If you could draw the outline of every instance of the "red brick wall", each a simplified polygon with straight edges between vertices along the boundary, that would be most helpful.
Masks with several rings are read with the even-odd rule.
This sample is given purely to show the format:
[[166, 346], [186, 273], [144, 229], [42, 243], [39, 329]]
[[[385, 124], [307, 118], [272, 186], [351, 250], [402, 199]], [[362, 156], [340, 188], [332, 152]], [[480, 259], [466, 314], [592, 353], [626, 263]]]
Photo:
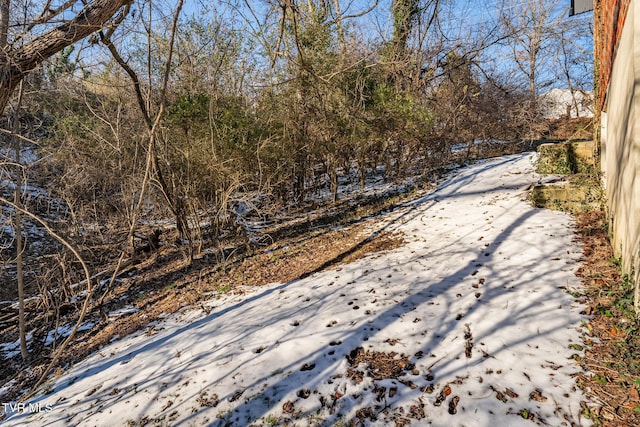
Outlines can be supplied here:
[[605, 104], [605, 97], [616, 52], [617, 45], [621, 35], [628, 9], [631, 0], [594, 0], [594, 14], [595, 30], [594, 39], [595, 45], [597, 92], [598, 106], [602, 110]]

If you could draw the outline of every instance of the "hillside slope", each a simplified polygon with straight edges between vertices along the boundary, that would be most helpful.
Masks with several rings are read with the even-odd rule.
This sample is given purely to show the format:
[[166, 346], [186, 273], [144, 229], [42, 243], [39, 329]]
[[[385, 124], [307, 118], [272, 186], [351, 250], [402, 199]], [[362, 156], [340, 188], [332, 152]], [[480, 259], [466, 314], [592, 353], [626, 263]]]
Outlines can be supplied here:
[[512, 425], [591, 425], [581, 417], [582, 392], [576, 387], [574, 376], [581, 371], [574, 357], [582, 354], [581, 307], [569, 292], [582, 286], [575, 275], [582, 250], [574, 238], [571, 218], [563, 213], [533, 208], [526, 199], [526, 188], [540, 179], [534, 172], [532, 154], [519, 154], [480, 162], [455, 172], [432, 193], [408, 203], [371, 224], [371, 233], [392, 232], [404, 234], [405, 245], [290, 282], [254, 287], [249, 283], [237, 292], [191, 307], [116, 342], [64, 373], [29, 404], [43, 409], [35, 413], [11, 411], [5, 425], [286, 425]]

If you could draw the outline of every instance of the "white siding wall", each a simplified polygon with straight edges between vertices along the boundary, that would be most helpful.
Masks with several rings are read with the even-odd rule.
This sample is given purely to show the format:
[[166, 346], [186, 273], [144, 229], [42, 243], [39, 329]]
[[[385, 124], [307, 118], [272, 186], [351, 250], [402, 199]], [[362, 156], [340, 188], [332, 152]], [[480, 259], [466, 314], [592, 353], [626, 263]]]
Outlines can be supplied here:
[[614, 62], [606, 100], [606, 114], [603, 114], [603, 148], [602, 167], [605, 173], [606, 189], [609, 210], [613, 249], [617, 255], [623, 257], [623, 269], [628, 273], [635, 269], [636, 289], [636, 307], [640, 308], [640, 293], [638, 287], [640, 283], [640, 8], [635, 0], [630, 5], [622, 35]]

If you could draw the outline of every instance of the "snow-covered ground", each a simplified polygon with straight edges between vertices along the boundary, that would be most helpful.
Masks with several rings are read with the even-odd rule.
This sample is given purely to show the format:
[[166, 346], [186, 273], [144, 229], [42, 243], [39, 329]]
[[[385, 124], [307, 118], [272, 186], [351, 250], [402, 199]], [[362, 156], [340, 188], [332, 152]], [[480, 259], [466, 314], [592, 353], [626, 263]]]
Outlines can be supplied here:
[[[407, 243], [399, 249], [382, 253], [293, 282], [245, 289], [184, 311], [110, 345], [65, 373], [15, 412], [9, 405], [6, 425], [80, 426], [167, 425], [177, 426], [226, 425], [238, 426], [259, 425], [349, 425], [356, 415], [368, 425], [393, 425], [410, 419], [414, 425], [457, 426], [590, 425], [580, 414], [583, 397], [572, 376], [580, 370], [572, 355], [581, 353], [581, 307], [568, 292], [581, 286], [575, 275], [582, 249], [574, 240], [571, 218], [565, 214], [531, 207], [526, 198], [526, 187], [540, 179], [534, 172], [531, 153], [478, 162], [455, 173], [432, 192], [383, 217], [370, 232], [403, 231]], [[387, 357], [397, 360], [395, 372], [381, 372], [356, 361], [365, 356], [381, 362]]]

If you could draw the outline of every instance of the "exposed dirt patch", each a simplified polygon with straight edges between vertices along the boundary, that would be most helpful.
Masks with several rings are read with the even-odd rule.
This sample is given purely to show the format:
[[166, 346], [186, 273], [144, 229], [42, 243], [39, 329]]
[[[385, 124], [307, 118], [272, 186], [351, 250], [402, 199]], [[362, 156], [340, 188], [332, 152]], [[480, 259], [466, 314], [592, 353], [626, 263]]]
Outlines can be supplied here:
[[587, 347], [580, 365], [594, 375], [582, 374], [578, 377], [579, 383], [586, 393], [596, 398], [602, 405], [596, 408], [583, 407], [584, 415], [594, 420], [598, 424], [606, 426], [640, 426], [640, 323], [633, 313], [633, 286], [628, 279], [620, 275], [619, 268], [614, 258], [605, 227], [606, 222], [603, 212], [587, 212], [577, 216], [579, 238], [583, 246], [584, 258], [578, 274], [582, 279], [587, 289], [584, 297], [588, 306], [586, 314], [592, 316], [586, 327], [585, 343]]
[[407, 371], [412, 371], [415, 366], [411, 363], [406, 355], [394, 352], [384, 353], [386, 352], [366, 351], [361, 347], [358, 347], [350, 352], [347, 358], [350, 365], [347, 371], [347, 377], [353, 379], [356, 384], [362, 381], [364, 374], [357, 369], [361, 363], [366, 365], [366, 375], [376, 380], [389, 379], [397, 379], [405, 375]]
[[[346, 377], [356, 384], [361, 383], [366, 376], [376, 381], [394, 379], [404, 386], [414, 389], [418, 386], [403, 377], [409, 374], [418, 375], [415, 365], [411, 363], [408, 356], [394, 352], [382, 352], [365, 350], [361, 347], [356, 347], [347, 356], [348, 366]], [[380, 421], [379, 416], [383, 417], [387, 422], [400, 426], [411, 424], [412, 420], [419, 420], [425, 418], [424, 403], [422, 397], [418, 398], [418, 404], [412, 405], [408, 412], [401, 409], [393, 409], [387, 405], [387, 398], [393, 398], [398, 392], [398, 386], [386, 387], [374, 382], [373, 391], [377, 404], [372, 407], [367, 407], [359, 409], [350, 425], [367, 425], [367, 420]]]
[[594, 119], [585, 117], [583, 118], [577, 118], [567, 119], [565, 116], [564, 118], [548, 120], [546, 124], [548, 130], [544, 133], [544, 137], [550, 139], [570, 140], [589, 139], [593, 138], [593, 133]]
[[286, 282], [300, 278], [337, 264], [351, 262], [375, 252], [394, 249], [402, 245], [404, 241], [401, 235], [385, 232], [374, 235], [368, 234], [365, 223], [360, 225], [339, 230], [323, 231], [297, 241], [290, 239], [268, 247], [259, 253], [230, 268], [227, 274], [217, 274], [205, 280], [214, 287], [225, 287], [242, 285], [259, 286], [274, 282]]
[[[188, 264], [178, 250], [167, 250], [156, 254], [150, 259], [128, 269], [128, 276], [116, 282], [101, 313], [96, 310], [88, 315], [86, 320], [97, 324], [93, 329], [79, 333], [60, 360], [61, 366], [77, 362], [115, 339], [145, 328], [149, 335], [156, 334], [155, 327], [148, 324], [167, 314], [175, 313], [182, 308], [226, 292], [239, 293], [245, 292], [247, 286], [259, 286], [275, 282], [285, 283], [346, 262], [350, 262], [382, 250], [389, 250], [403, 245], [403, 237], [399, 234], [385, 232], [371, 233], [371, 221], [363, 221], [336, 229], [329, 227], [282, 239], [268, 246], [244, 253], [242, 257], [222, 263], [211, 257], [205, 257]], [[22, 390], [28, 389], [36, 380], [48, 362], [47, 358], [32, 360], [30, 369], [15, 357], [2, 363], [0, 367], [1, 385], [13, 379], [15, 383], [6, 399], [18, 399]], [[0, 342], [11, 342], [17, 339], [17, 328], [9, 328], [0, 332]], [[132, 307], [132, 312], [119, 317], [106, 319], [106, 314], [124, 307]], [[73, 322], [75, 313], [71, 313], [66, 321]], [[47, 325], [42, 324], [43, 331], [48, 329]]]

